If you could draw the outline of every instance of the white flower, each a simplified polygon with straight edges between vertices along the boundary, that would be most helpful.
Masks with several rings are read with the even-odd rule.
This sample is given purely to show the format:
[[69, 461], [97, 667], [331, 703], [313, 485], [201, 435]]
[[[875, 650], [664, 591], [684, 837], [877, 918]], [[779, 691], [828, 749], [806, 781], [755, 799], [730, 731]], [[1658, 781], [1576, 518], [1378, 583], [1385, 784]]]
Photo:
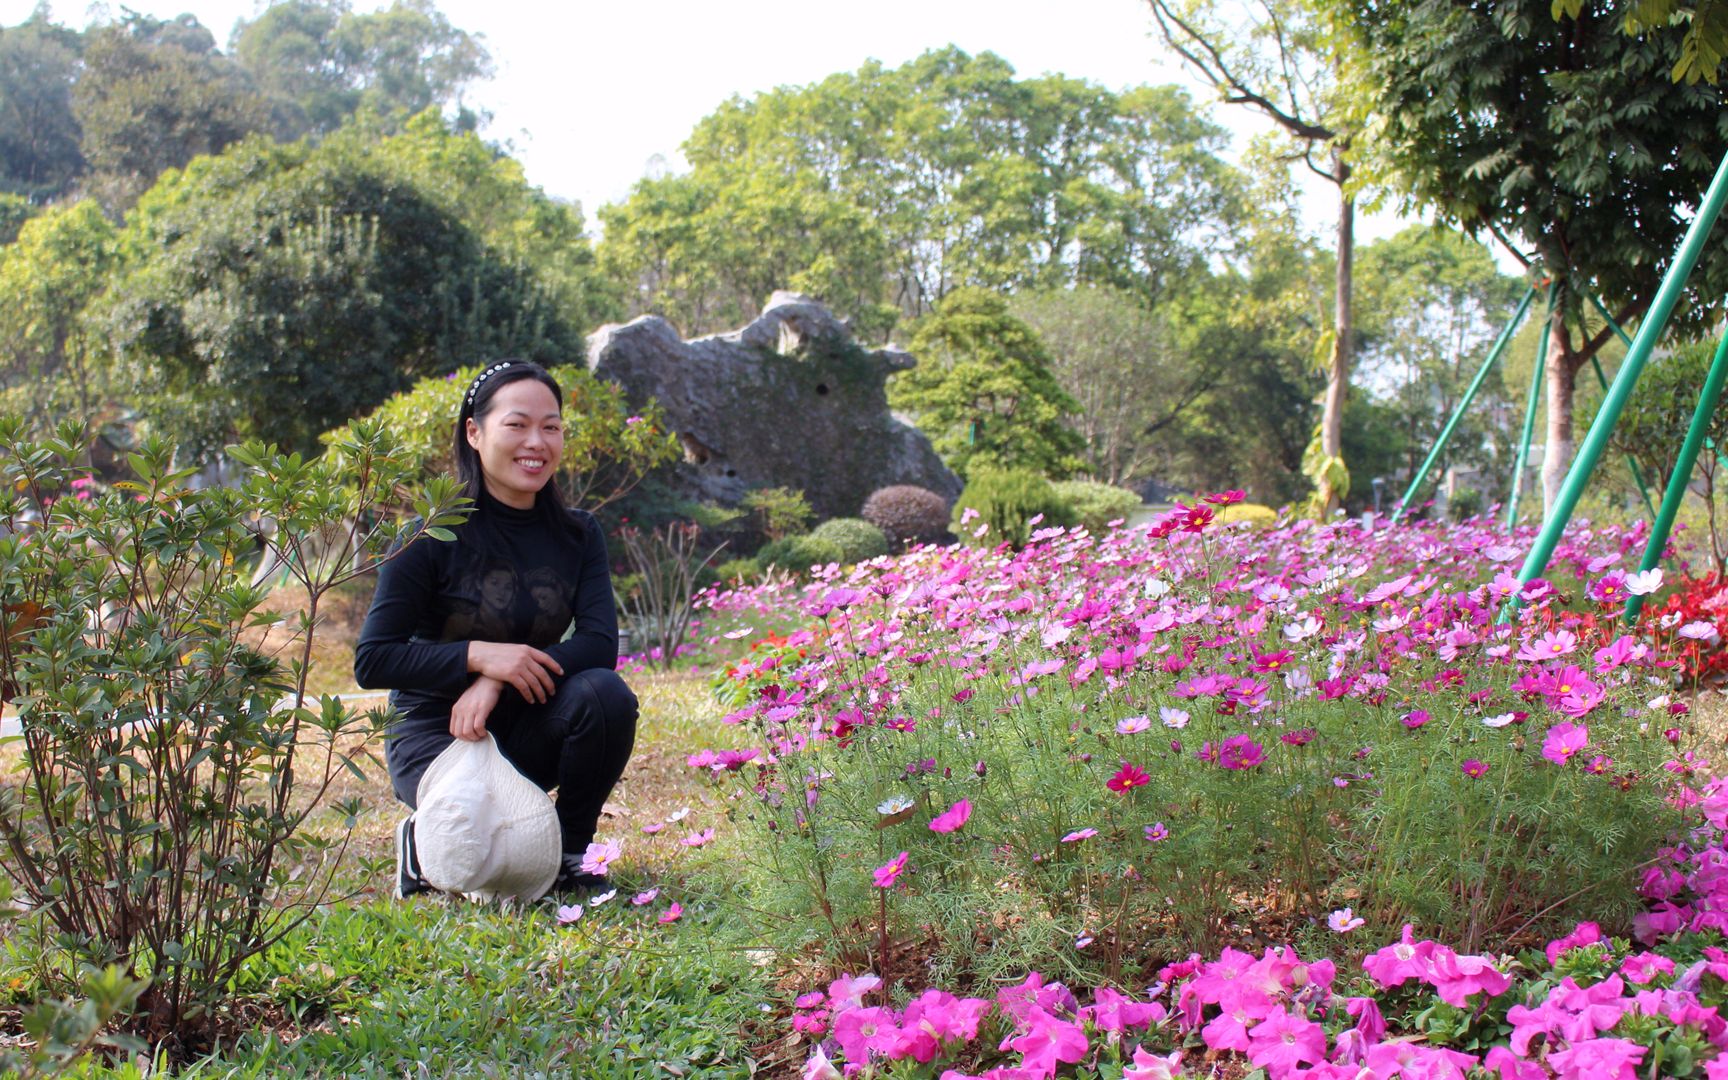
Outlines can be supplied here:
[[1515, 718], [1513, 713], [1506, 713], [1484, 719], [1483, 724], [1488, 727], [1496, 729], [1502, 728], [1511, 724]]
[[1299, 642], [1318, 633], [1322, 627], [1320, 620], [1310, 614], [1305, 616], [1296, 622], [1286, 625], [1283, 630], [1285, 638], [1291, 642]]
[[884, 816], [891, 816], [910, 809], [914, 805], [914, 801], [909, 797], [903, 794], [895, 794], [878, 804], [877, 809], [878, 813]]
[[1190, 719], [1189, 713], [1180, 708], [1167, 707], [1160, 707], [1160, 718], [1165, 726], [1174, 729], [1182, 729], [1187, 725]]
[[687, 806], [672, 813], [668, 818], [668, 822], [677, 822], [682, 820], [690, 814], [691, 810]]
[[1688, 639], [1701, 641], [1714, 639], [1716, 635], [1716, 630], [1710, 622], [1700, 620], [1687, 623], [1679, 628], [1678, 632], [1680, 636]]
[[1660, 567], [1627, 575], [1625, 582], [1625, 586], [1632, 595], [1642, 596], [1652, 594], [1660, 588], [1663, 582], [1663, 571]]
[[1143, 594], [1148, 598], [1155, 599], [1160, 598], [1170, 593], [1171, 589], [1170, 583], [1160, 578], [1151, 578], [1143, 586]]

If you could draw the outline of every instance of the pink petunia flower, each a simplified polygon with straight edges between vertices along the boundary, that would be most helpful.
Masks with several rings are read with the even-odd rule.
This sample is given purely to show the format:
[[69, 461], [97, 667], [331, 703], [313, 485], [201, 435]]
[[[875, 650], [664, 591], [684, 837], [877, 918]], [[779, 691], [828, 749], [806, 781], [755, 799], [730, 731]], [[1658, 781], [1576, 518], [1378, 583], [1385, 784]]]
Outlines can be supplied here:
[[1249, 1031], [1250, 1044], [1247, 1053], [1252, 1063], [1274, 1075], [1283, 1075], [1305, 1064], [1310, 1065], [1323, 1061], [1326, 1055], [1327, 1039], [1324, 1029], [1318, 1024], [1288, 1010], [1278, 1009]]
[[1034, 1005], [1023, 1022], [1023, 1033], [1009, 1040], [1009, 1045], [1022, 1054], [1022, 1068], [1034, 1076], [1052, 1076], [1060, 1063], [1077, 1063], [1084, 1058], [1090, 1046], [1084, 1030], [1078, 1023], [1063, 1020]]
[[1398, 943], [1382, 948], [1363, 960], [1363, 969], [1383, 987], [1389, 989], [1397, 986], [1410, 979], [1425, 980], [1428, 975], [1431, 957], [1436, 947], [1433, 941], [1416, 942], [1413, 938], [1413, 925], [1407, 924], [1403, 927], [1401, 939]]

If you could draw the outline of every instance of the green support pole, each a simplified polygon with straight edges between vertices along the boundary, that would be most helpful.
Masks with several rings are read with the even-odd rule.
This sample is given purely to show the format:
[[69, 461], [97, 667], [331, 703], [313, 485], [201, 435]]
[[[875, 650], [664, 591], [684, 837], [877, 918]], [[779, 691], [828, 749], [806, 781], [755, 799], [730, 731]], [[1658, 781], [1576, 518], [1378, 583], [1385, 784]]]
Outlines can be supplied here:
[[1495, 342], [1488, 356], [1468, 387], [1423, 464], [1418, 470], [1390, 520], [1395, 524], [1400, 519], [1431, 468], [1444, 449], [1489, 372], [1511, 340], [1528, 310], [1536, 291], [1533, 285], [1527, 291], [1511, 318]]
[[[1640, 495], [1652, 519], [1656, 516], [1656, 510], [1649, 493], [1649, 486], [1643, 475], [1640, 467], [1632, 455], [1627, 453], [1626, 461], [1638, 487]], [[1612, 329], [1626, 347], [1630, 348], [1632, 340], [1609, 313], [1598, 297], [1591, 293], [1590, 299], [1608, 327]], [[1592, 354], [1591, 362], [1600, 386], [1605, 392], [1609, 386], [1597, 356]]]
[[1534, 422], [1541, 394], [1546, 355], [1551, 335], [1558, 284], [1550, 282], [1547, 296], [1547, 316], [1541, 332], [1527, 399], [1527, 407], [1516, 457], [1506, 518], [1506, 529], [1510, 535], [1515, 526], [1523, 479], [1533, 434]]
[[[1680, 505], [1684, 498], [1699, 451], [1706, 440], [1705, 433], [1722, 394], [1724, 382], [1728, 380], [1728, 335], [1725, 335], [1716, 352], [1660, 508], [1655, 517], [1649, 541], [1640, 567], [1640, 571], [1654, 568], [1659, 562]], [[1627, 623], [1635, 623], [1643, 603], [1643, 595], [1630, 595], [1625, 610]]]
[[[1634, 387], [1683, 290], [1686, 281], [1701, 254], [1707, 238], [1728, 197], [1728, 155], [1725, 155], [1710, 185], [1625, 359], [1567, 474], [1555, 504], [1519, 573], [1521, 583], [1526, 584], [1543, 573], [1561, 534], [1571, 516]], [[1515, 596], [1496, 617], [1500, 623], [1510, 622], [1518, 601]], [[1666, 544], [1667, 533], [1653, 531], [1651, 541], [1658, 551]]]

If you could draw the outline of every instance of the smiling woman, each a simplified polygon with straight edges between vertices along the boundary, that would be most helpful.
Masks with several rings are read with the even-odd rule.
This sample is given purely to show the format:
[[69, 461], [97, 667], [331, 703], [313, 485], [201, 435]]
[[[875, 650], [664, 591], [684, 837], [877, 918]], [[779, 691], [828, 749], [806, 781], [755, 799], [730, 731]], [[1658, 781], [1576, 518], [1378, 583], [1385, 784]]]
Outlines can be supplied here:
[[[492, 734], [505, 758], [544, 790], [555, 788], [565, 865], [556, 886], [574, 888], [598, 884], [601, 878], [581, 871], [582, 855], [593, 840], [601, 807], [627, 764], [635, 736], [637, 700], [616, 673], [617, 625], [604, 538], [592, 514], [566, 507], [553, 479], [563, 449], [562, 390], [546, 370], [531, 361], [508, 360], [484, 368], [464, 394], [453, 436], [457, 471], [476, 509], [445, 543], [421, 541], [385, 567], [355, 653], [355, 676], [360, 686], [389, 688], [397, 715], [385, 752], [395, 794], [410, 807], [417, 806], [420, 780], [434, 760], [457, 739], [479, 741]], [[420, 878], [411, 816], [398, 829], [398, 893], [405, 896], [426, 888]]]

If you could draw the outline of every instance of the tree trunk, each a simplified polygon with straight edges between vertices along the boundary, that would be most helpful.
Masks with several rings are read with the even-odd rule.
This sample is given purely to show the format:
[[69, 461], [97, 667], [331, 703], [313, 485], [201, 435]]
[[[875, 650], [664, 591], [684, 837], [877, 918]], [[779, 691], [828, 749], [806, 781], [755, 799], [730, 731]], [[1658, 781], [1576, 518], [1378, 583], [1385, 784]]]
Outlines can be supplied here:
[[1545, 520], [1556, 500], [1575, 452], [1573, 417], [1575, 378], [1580, 365], [1573, 355], [1564, 319], [1563, 305], [1556, 305], [1553, 313], [1545, 375], [1546, 383], [1546, 441], [1542, 469]]
[[[1354, 200], [1345, 185], [1349, 168], [1334, 149], [1334, 176], [1340, 191], [1339, 216], [1336, 239], [1335, 313], [1333, 348], [1323, 403], [1321, 426], [1321, 449], [1329, 459], [1343, 458], [1342, 431], [1353, 347], [1353, 324], [1351, 312], [1353, 285], [1353, 234]], [[1321, 480], [1319, 495], [1327, 515], [1341, 503], [1344, 492], [1334, 490], [1329, 481]]]

